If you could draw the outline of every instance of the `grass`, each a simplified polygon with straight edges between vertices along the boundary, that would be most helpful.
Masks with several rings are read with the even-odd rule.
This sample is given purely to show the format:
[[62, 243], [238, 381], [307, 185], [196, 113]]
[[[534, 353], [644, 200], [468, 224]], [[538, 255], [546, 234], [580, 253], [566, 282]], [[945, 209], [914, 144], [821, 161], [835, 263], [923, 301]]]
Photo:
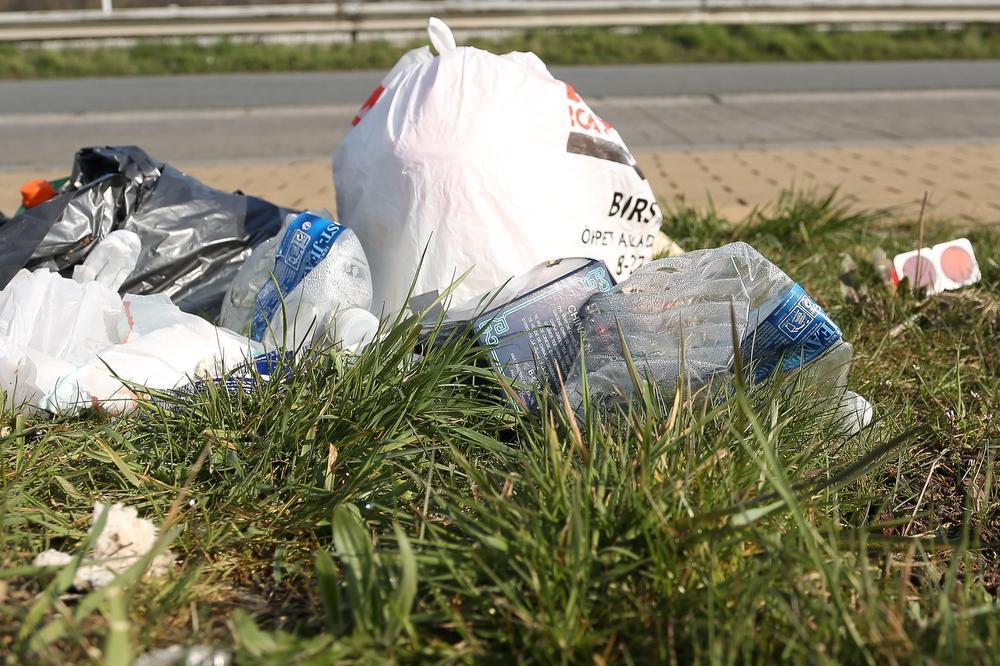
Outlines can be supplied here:
[[[823, 303], [857, 350], [850, 386], [872, 400], [877, 423], [858, 437], [838, 437], [825, 405], [805, 390], [788, 394], [768, 385], [738, 391], [715, 405], [648, 386], [628, 412], [568, 414], [557, 397], [543, 396], [543, 413], [526, 417], [512, 410], [478, 350], [459, 340], [412, 360], [416, 322], [400, 321], [385, 340], [353, 362], [333, 352], [298, 361], [292, 381], [249, 395], [205, 394], [173, 409], [151, 407], [114, 421], [97, 414], [51, 420], [4, 415], [0, 457], [0, 644], [8, 663], [129, 663], [133, 656], [157, 645], [206, 643], [234, 650], [238, 664], [429, 662], [653, 663], [995, 663], [1000, 630], [1000, 498], [996, 487], [1000, 328], [1000, 239], [995, 228], [959, 229], [941, 222], [928, 225], [928, 244], [968, 231], [984, 269], [981, 285], [933, 298], [896, 294], [882, 288], [863, 259], [876, 244], [892, 252], [914, 246], [913, 223], [841, 208], [833, 196], [789, 195], [735, 227], [708, 211], [674, 209], [664, 227], [688, 248], [717, 245], [739, 237], [770, 256]], [[137, 569], [98, 593], [66, 595], [72, 568], [59, 573], [30, 567], [34, 554], [50, 546], [81, 553], [94, 500], [126, 502], [163, 525], [179, 562], [168, 578], [136, 583]], [[856, 256], [870, 297], [864, 305], [848, 305], [840, 295], [836, 268], [843, 252]]]
[[[471, 39], [471, 44], [499, 53], [515, 50], [534, 50], [548, 65], [707, 62], [831, 61], [1000, 58], [1000, 28], [972, 25], [958, 30], [916, 29], [896, 31], [823, 31], [807, 27], [690, 25], [645, 28], [626, 31], [602, 29], [535, 30], [501, 39]], [[379, 41], [340, 45], [282, 45], [223, 41], [213, 44], [144, 42], [132, 47], [73, 48], [61, 50], [0, 46], [0, 78], [21, 79], [61, 77], [380, 69], [389, 69], [404, 51], [425, 41], [404, 46]]]

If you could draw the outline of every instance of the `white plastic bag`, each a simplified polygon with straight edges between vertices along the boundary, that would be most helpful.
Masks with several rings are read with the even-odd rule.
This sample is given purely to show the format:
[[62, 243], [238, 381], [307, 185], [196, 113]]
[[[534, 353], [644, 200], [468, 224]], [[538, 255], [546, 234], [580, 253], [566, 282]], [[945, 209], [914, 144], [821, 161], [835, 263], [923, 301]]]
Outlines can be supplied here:
[[571, 86], [554, 78], [534, 53], [493, 54], [471, 47], [456, 47], [449, 29], [437, 19], [430, 19], [429, 34], [438, 56], [425, 46], [405, 54], [364, 105], [332, 161], [339, 219], [358, 235], [368, 255], [374, 283], [374, 310], [402, 308], [426, 246], [427, 251], [412, 294], [443, 291], [459, 276], [472, 269], [455, 293], [456, 302], [472, 298], [550, 258], [584, 256], [602, 259], [617, 277], [624, 277], [653, 256], [662, 217], [651, 189], [615, 128], [595, 114]]
[[219, 376], [262, 351], [260, 345], [225, 329], [218, 328], [199, 317], [182, 312], [165, 294], [120, 296], [112, 289], [98, 281], [78, 282], [43, 269], [33, 272], [22, 269], [0, 293], [0, 386], [6, 393], [6, 407], [17, 408], [26, 405], [60, 413], [98, 404], [114, 414], [134, 407], [136, 397], [124, 382], [130, 382], [156, 389], [172, 389], [187, 383], [194, 376]]

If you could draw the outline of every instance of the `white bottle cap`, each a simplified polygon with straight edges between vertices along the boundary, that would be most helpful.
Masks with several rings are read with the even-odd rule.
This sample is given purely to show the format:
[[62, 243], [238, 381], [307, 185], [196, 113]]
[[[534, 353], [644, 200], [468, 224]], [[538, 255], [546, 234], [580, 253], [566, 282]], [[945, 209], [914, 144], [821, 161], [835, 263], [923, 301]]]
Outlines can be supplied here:
[[358, 351], [374, 340], [379, 324], [378, 318], [367, 310], [360, 308], [348, 308], [337, 313], [334, 319], [334, 334], [336, 342], [344, 348], [354, 348]]

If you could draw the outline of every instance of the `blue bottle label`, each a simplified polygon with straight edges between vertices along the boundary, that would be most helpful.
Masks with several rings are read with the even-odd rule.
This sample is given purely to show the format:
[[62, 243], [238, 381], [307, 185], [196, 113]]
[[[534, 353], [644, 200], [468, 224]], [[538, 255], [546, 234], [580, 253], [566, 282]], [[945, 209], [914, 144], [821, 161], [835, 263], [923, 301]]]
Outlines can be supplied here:
[[[291, 366], [294, 361], [294, 353], [276, 350], [255, 356], [248, 363], [223, 377], [193, 380], [176, 391], [176, 395], [180, 397], [196, 395], [207, 392], [212, 385], [231, 394], [243, 393], [248, 395], [257, 392], [262, 386], [274, 381], [279, 383], [279, 390], [283, 390], [280, 385], [292, 377]], [[174, 405], [169, 401], [159, 401], [160, 405], [173, 409]]]
[[304, 211], [296, 217], [290, 225], [277, 250], [273, 272], [275, 280], [269, 279], [258, 292], [255, 302], [253, 318], [250, 331], [252, 339], [260, 341], [282, 301], [304, 278], [314, 268], [322, 261], [345, 228], [331, 220]]
[[842, 339], [842, 332], [826, 313], [799, 284], [794, 284], [777, 307], [754, 329], [750, 330], [740, 346], [745, 363], [752, 369], [754, 382], [763, 381], [778, 368], [784, 371], [791, 371], [816, 359]]

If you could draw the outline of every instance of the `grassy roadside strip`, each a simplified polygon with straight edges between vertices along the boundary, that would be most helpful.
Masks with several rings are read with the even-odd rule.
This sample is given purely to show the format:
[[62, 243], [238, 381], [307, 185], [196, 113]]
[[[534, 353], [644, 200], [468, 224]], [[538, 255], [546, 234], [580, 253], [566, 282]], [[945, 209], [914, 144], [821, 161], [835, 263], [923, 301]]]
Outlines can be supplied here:
[[[499, 53], [517, 50], [534, 50], [548, 65], [800, 61], [833, 61], [1000, 58], [1000, 27], [971, 26], [955, 31], [924, 29], [896, 31], [821, 31], [806, 27], [693, 25], [646, 28], [624, 31], [599, 29], [537, 30], [499, 39], [475, 39], [470, 43]], [[409, 46], [372, 42], [344, 45], [280, 45], [223, 41], [213, 44], [146, 42], [127, 48], [110, 47], [57, 50], [0, 46], [0, 79], [25, 79], [63, 77], [343, 70], [360, 69], [388, 69]]]
[[[789, 394], [764, 386], [712, 403], [647, 390], [629, 413], [569, 415], [553, 397], [541, 416], [524, 417], [511, 410], [477, 351], [460, 341], [410, 359], [416, 326], [404, 321], [354, 363], [333, 352], [298, 362], [290, 382], [250, 395], [210, 392], [176, 410], [153, 408], [113, 421], [96, 414], [50, 421], [0, 414], [0, 652], [8, 663], [131, 663], [131, 657], [156, 646], [205, 643], [234, 649], [239, 664], [440, 663], [996, 663], [1000, 630], [1000, 498], [996, 406], [1000, 397], [1000, 236], [995, 228], [928, 224], [927, 244], [967, 233], [977, 250], [984, 276], [978, 286], [930, 298], [889, 293], [863, 258], [878, 244], [890, 254], [914, 245], [913, 223], [843, 208], [831, 197], [787, 196], [734, 228], [710, 211], [673, 210], [664, 227], [686, 247], [716, 246], [737, 238], [753, 244], [809, 289], [837, 321], [856, 350], [850, 386], [872, 400], [878, 422], [861, 436], [844, 438], [831, 425], [828, 407], [804, 391]], [[94, 501], [122, 501], [161, 524], [188, 483], [172, 545], [180, 561], [167, 578], [67, 596], [67, 576], [26, 566], [45, 547], [79, 551]], [[837, 268], [843, 253], [856, 257], [869, 298], [864, 305], [847, 304], [839, 292]]]

